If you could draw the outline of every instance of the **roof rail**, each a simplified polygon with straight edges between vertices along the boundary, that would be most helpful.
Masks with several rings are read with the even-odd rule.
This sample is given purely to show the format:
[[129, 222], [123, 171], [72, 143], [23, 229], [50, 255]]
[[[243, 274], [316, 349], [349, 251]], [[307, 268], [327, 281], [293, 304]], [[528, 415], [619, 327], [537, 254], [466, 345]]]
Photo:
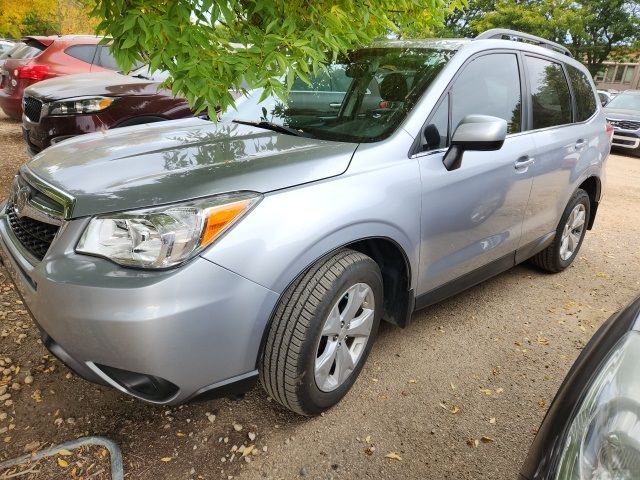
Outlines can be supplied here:
[[475, 37], [475, 40], [486, 39], [501, 39], [512, 40], [531, 43], [547, 48], [566, 55], [572, 57], [571, 52], [565, 47], [559, 44], [534, 35], [508, 29], [494, 28], [481, 33]]

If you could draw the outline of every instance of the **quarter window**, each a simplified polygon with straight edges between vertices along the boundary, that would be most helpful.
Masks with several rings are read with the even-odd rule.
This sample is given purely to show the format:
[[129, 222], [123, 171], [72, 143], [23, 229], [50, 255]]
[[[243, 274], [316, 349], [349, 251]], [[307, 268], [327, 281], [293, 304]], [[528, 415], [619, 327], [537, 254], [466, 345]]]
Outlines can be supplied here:
[[596, 112], [596, 101], [592, 87], [587, 77], [583, 72], [572, 66], [567, 65], [567, 68], [572, 86], [576, 104], [576, 121], [580, 122], [588, 119]]
[[526, 56], [526, 61], [528, 74], [530, 79], [533, 129], [537, 129], [572, 123], [571, 95], [563, 69], [560, 64], [539, 58]]
[[508, 133], [521, 132], [521, 90], [519, 72], [517, 59], [515, 54], [490, 54], [475, 59], [467, 66], [455, 82], [451, 92], [452, 110], [452, 132], [466, 115], [475, 114], [489, 115], [505, 119], [508, 124]]
[[425, 128], [423, 135], [424, 135], [423, 144], [423, 151], [434, 150], [447, 147], [448, 143], [449, 100], [449, 96], [447, 95], [434, 112], [430, 122]]

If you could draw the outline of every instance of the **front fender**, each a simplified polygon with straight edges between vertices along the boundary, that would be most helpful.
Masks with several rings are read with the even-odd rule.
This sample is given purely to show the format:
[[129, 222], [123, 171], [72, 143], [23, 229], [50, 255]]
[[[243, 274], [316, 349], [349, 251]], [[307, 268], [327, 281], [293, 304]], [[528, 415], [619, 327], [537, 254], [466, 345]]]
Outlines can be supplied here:
[[404, 252], [411, 268], [410, 287], [415, 288], [420, 242], [420, 181], [417, 163], [409, 158], [371, 170], [333, 178], [267, 194], [255, 209], [203, 254], [205, 258], [278, 293], [282, 293], [300, 274], [316, 261], [330, 252], [355, 241], [376, 237], [383, 237], [394, 241]]

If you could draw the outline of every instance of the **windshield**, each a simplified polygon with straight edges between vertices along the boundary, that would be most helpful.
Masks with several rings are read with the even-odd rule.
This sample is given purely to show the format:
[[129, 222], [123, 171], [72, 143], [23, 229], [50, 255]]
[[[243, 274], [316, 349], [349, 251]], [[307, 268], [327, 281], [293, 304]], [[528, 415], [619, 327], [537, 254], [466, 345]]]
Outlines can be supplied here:
[[129, 74], [130, 76], [137, 77], [158, 82], [163, 82], [169, 78], [169, 73], [161, 70], [151, 71], [149, 65], [144, 65], [132, 69]]
[[633, 93], [630, 92], [628, 93], [623, 92], [612, 99], [606, 106], [608, 108], [622, 109], [640, 111], [640, 93], [637, 92]]
[[348, 60], [330, 64], [324, 72], [311, 80], [310, 86], [300, 80], [296, 80], [286, 100], [271, 97], [259, 103], [261, 91], [253, 91], [248, 98], [238, 100], [236, 110], [230, 110], [220, 117], [222, 121], [268, 122], [296, 129], [306, 136], [321, 139], [352, 142], [374, 142], [390, 136], [406, 116], [449, 59], [455, 52], [450, 50], [418, 48], [376, 48], [357, 51]]

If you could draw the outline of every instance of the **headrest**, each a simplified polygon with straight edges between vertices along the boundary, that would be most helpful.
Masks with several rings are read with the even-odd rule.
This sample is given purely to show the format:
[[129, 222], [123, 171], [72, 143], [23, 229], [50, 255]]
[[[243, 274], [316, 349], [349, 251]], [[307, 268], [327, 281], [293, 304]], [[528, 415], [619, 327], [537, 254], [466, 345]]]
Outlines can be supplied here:
[[405, 77], [400, 73], [391, 73], [386, 75], [381, 83], [379, 88], [382, 99], [389, 101], [396, 102], [404, 101], [408, 93], [408, 89]]

